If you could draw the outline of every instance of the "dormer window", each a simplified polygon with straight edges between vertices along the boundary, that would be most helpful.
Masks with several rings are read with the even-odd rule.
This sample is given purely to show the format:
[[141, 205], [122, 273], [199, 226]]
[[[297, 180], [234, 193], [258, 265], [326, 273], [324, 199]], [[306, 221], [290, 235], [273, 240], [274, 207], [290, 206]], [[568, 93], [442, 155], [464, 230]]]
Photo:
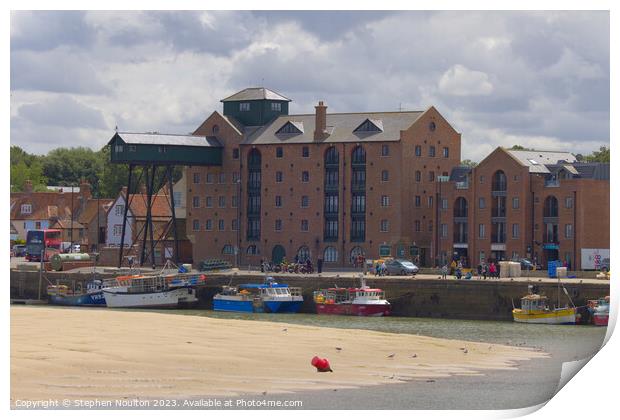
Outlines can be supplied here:
[[366, 119], [363, 123], [354, 130], [354, 132], [382, 132], [383, 128], [382, 121], [380, 120]]
[[248, 102], [241, 102], [239, 105], [239, 110], [242, 111], [250, 111], [250, 103]]
[[295, 122], [289, 121], [283, 125], [280, 129], [276, 131], [276, 135], [283, 134], [301, 134], [304, 132], [303, 123], [301, 122]]
[[281, 112], [281, 103], [277, 102], [272, 102], [271, 105], [271, 111], [280, 112]]
[[32, 212], [32, 205], [30, 204], [22, 204], [21, 207], [21, 213], [24, 214], [31, 214]]

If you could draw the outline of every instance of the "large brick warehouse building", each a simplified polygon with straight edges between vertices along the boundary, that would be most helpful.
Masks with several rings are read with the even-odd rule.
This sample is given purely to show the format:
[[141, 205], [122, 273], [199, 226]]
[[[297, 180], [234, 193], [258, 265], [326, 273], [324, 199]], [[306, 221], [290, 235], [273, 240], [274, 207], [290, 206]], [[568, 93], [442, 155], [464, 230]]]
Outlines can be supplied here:
[[[328, 113], [326, 104], [319, 102], [312, 114], [288, 115], [289, 99], [265, 88], [248, 88], [223, 100], [223, 113], [213, 112], [192, 134], [213, 138], [222, 145], [222, 166], [187, 167], [187, 233], [193, 243], [194, 262], [209, 258], [226, 258], [233, 264], [257, 266], [262, 261], [292, 260], [296, 256], [323, 259], [325, 266], [349, 266], [356, 255], [362, 253], [368, 258], [390, 255], [414, 260], [423, 266], [434, 265], [455, 255], [477, 264], [479, 258], [510, 259], [514, 257], [567, 258], [579, 265], [578, 248], [609, 248], [609, 167], [604, 165], [576, 163], [573, 154], [536, 152], [540, 163], [526, 153], [497, 149], [473, 170], [460, 167], [462, 137], [433, 106], [424, 111], [345, 113]], [[552, 211], [546, 207], [549, 195], [555, 198]]]

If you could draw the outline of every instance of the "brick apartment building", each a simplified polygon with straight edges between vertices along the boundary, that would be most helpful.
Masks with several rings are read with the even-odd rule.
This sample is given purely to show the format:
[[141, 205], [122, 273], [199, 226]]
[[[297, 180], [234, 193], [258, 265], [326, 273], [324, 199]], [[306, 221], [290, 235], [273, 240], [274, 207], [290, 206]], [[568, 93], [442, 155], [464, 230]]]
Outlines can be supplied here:
[[[353, 257], [362, 252], [368, 259], [386, 255], [411, 259], [423, 266], [433, 265], [456, 254], [476, 263], [479, 258], [494, 259], [530, 256], [542, 263], [550, 258], [567, 259], [579, 264], [579, 248], [609, 248], [609, 166], [577, 163], [570, 153], [517, 152], [497, 149], [473, 170], [460, 167], [462, 137], [433, 106], [425, 111], [346, 113], [327, 113], [327, 106], [320, 101], [312, 114], [288, 115], [289, 99], [265, 88], [249, 88], [222, 100], [224, 113], [214, 111], [192, 134], [217, 140], [223, 147], [222, 167], [187, 167], [187, 233], [193, 244], [193, 258], [195, 262], [208, 258], [223, 258], [241, 266], [258, 265], [261, 259], [275, 261], [309, 256], [313, 261], [322, 258], [326, 266], [349, 266]], [[555, 209], [546, 211], [545, 202]]]

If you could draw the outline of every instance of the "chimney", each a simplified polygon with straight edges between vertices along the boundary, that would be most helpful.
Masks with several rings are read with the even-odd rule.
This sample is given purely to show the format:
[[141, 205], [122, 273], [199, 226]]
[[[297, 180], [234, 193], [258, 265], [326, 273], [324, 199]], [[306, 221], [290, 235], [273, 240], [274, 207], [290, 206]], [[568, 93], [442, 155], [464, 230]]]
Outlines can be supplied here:
[[83, 200], [87, 200], [91, 198], [92, 197], [91, 192], [91, 185], [84, 179], [82, 179], [80, 185], [80, 195], [82, 196]]
[[24, 191], [27, 193], [32, 193], [33, 191], [33, 185], [31, 180], [26, 180], [24, 183]]
[[319, 101], [318, 105], [314, 107], [316, 111], [315, 116], [315, 123], [314, 140], [317, 141], [325, 139], [327, 137], [326, 126], [326, 112], [327, 106], [324, 105], [323, 101]]

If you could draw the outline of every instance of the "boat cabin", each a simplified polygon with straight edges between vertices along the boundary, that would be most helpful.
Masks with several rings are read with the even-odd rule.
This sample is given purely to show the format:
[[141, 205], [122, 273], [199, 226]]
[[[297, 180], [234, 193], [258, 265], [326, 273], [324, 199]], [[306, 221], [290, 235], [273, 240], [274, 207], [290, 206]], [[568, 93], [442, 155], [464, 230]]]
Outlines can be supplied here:
[[353, 289], [353, 295], [357, 298], [362, 298], [368, 300], [380, 300], [384, 299], [385, 295], [384, 291], [380, 289]]
[[548, 311], [549, 309], [547, 296], [533, 295], [527, 295], [521, 299], [521, 307], [522, 311]]

